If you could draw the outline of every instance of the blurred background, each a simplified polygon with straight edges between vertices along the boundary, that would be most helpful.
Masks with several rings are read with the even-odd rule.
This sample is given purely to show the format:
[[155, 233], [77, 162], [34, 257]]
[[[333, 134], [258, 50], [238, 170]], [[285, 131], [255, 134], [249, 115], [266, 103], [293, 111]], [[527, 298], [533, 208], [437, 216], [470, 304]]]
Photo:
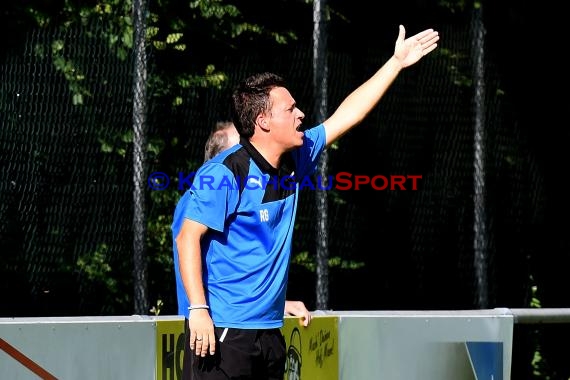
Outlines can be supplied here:
[[[325, 152], [320, 174], [419, 175], [418, 189], [321, 191], [302, 190], [287, 298], [303, 300], [311, 310], [440, 310], [498, 308], [569, 307], [567, 273], [570, 261], [569, 204], [565, 183], [569, 131], [563, 126], [567, 104], [562, 13], [555, 5], [502, 0], [477, 2], [422, 0], [394, 2], [281, 0], [195, 1], [148, 0], [52, 1], [27, 0], [2, 2], [0, 26], [3, 37], [0, 59], [0, 317], [159, 314], [177, 313], [170, 223], [175, 204], [185, 189], [178, 177], [195, 171], [202, 162], [205, 140], [217, 121], [228, 120], [230, 92], [238, 81], [257, 71], [272, 71], [285, 77], [300, 109], [306, 114], [304, 127], [312, 127], [331, 114], [346, 95], [371, 76], [392, 54], [400, 23], [410, 36], [429, 27], [440, 31], [439, 48], [417, 64], [403, 71], [373, 112], [361, 124]], [[515, 326], [512, 379], [569, 379], [568, 327], [564, 325]], [[160, 192], [149, 177], [156, 172], [166, 173]]]

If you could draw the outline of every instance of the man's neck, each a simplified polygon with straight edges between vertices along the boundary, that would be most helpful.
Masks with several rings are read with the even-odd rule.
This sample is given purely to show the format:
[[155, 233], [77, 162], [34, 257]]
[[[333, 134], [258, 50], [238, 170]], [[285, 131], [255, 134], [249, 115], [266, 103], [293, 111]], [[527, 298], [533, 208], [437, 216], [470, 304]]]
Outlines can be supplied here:
[[253, 146], [263, 157], [273, 168], [278, 169], [281, 161], [281, 157], [283, 152], [277, 149], [272, 148], [270, 144], [263, 144], [250, 138], [250, 142]]

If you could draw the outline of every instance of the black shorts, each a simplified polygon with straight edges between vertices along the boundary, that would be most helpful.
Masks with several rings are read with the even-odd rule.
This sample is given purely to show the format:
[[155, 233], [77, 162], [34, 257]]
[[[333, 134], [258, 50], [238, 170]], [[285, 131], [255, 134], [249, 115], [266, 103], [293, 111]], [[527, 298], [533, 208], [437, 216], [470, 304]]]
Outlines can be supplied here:
[[185, 319], [185, 347], [183, 363], [183, 380], [225, 380], [229, 379], [256, 380], [283, 380], [284, 376], [286, 357], [286, 344], [280, 329], [240, 329], [215, 327], [216, 345], [216, 351], [213, 356], [208, 354], [204, 357], [198, 356], [190, 350], [188, 320]]

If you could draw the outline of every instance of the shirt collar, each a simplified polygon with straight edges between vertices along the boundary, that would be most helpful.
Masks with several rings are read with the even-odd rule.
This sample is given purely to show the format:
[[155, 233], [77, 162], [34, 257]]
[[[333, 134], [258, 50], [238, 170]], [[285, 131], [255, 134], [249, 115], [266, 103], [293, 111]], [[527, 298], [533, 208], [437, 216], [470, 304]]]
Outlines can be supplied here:
[[263, 172], [268, 173], [272, 175], [287, 176], [294, 174], [295, 164], [291, 152], [284, 154], [281, 160], [279, 169], [275, 169], [271, 165], [251, 143], [249, 140], [243, 137], [240, 137], [240, 143]]

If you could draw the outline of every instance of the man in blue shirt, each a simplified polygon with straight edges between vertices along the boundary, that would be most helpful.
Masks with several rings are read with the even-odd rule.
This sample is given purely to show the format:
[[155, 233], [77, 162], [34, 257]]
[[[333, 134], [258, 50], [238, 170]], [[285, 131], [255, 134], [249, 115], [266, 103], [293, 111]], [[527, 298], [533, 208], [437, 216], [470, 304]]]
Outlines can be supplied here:
[[[208, 137], [204, 150], [204, 162], [209, 160], [221, 152], [239, 143], [240, 137], [233, 123], [229, 121], [221, 121], [216, 123], [215, 127]], [[189, 303], [180, 274], [179, 269], [178, 255], [174, 256], [176, 280], [176, 287], [178, 303], [178, 314], [188, 317], [188, 311]], [[284, 315], [295, 316], [300, 317], [300, 323], [304, 326], [308, 326], [311, 320], [311, 315], [305, 305], [302, 301], [286, 300], [285, 304]], [[180, 223], [180, 217], [176, 218], [177, 223]], [[187, 352], [190, 351], [188, 346]]]
[[285, 342], [280, 330], [282, 326], [291, 249], [300, 182], [315, 171], [320, 154], [325, 148], [362, 121], [379, 101], [402, 69], [414, 64], [437, 47], [438, 34], [430, 28], [406, 39], [404, 26], [400, 26], [393, 55], [374, 75], [349, 95], [331, 116], [322, 123], [302, 133], [301, 126], [304, 114], [297, 106], [283, 79], [272, 73], [256, 74], [242, 81], [232, 95], [233, 121], [240, 135], [240, 143], [217, 155], [198, 169], [191, 188], [181, 198], [176, 208], [172, 227], [176, 268], [187, 294], [189, 319], [187, 337], [190, 349], [185, 355], [183, 375], [194, 380], [213, 379], [283, 379], [286, 359]]

